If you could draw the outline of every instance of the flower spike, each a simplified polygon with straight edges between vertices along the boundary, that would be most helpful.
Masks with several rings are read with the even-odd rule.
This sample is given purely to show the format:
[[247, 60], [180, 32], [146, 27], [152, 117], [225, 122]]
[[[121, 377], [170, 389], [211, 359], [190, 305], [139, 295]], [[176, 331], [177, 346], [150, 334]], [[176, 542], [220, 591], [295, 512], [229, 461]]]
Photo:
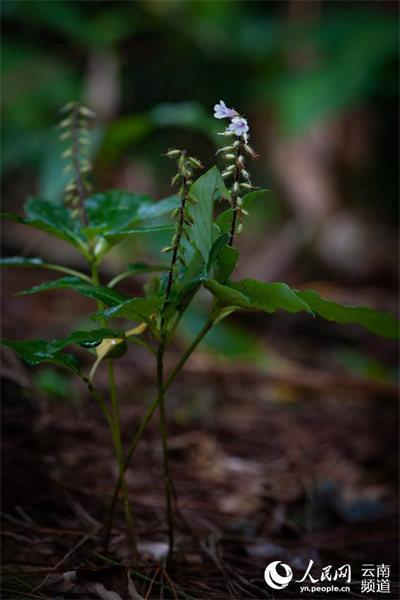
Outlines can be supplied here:
[[181, 150], [171, 149], [164, 156], [172, 159], [176, 158], [177, 162], [178, 172], [172, 177], [172, 185], [179, 184], [179, 189], [180, 205], [172, 212], [171, 217], [177, 221], [175, 232], [170, 245], [164, 248], [162, 252], [172, 252], [172, 255], [165, 294], [167, 300], [170, 295], [173, 283], [175, 283], [175, 287], [179, 289], [179, 272], [177, 262], [186, 267], [185, 254], [186, 250], [182, 243], [182, 236], [190, 242], [190, 227], [195, 223], [195, 219], [191, 214], [189, 208], [190, 204], [195, 205], [196, 201], [193, 197], [189, 196], [189, 190], [193, 183], [194, 170], [204, 168], [200, 161], [194, 157], [187, 157], [186, 150]]
[[227, 108], [224, 102], [220, 101], [214, 108], [214, 117], [218, 119], [226, 118], [230, 118], [231, 122], [224, 132], [218, 134], [227, 137], [236, 137], [235, 141], [231, 142], [229, 146], [226, 146], [218, 150], [217, 154], [222, 152], [223, 159], [227, 161], [227, 165], [222, 173], [223, 179], [233, 178], [233, 182], [231, 188], [231, 196], [232, 218], [230, 232], [229, 245], [232, 246], [235, 234], [240, 235], [243, 229], [243, 216], [249, 214], [244, 210], [242, 200], [239, 194], [241, 188], [244, 190], [252, 190], [257, 188], [251, 185], [250, 176], [245, 164], [246, 160], [246, 154], [251, 156], [252, 159], [257, 159], [258, 155], [249, 144], [249, 126], [247, 120], [243, 116], [238, 114], [235, 110]]
[[70, 140], [69, 145], [61, 154], [61, 159], [65, 160], [69, 158], [69, 162], [62, 171], [65, 173], [72, 173], [71, 178], [64, 191], [64, 203], [71, 206], [74, 209], [72, 215], [75, 217], [81, 216], [85, 225], [87, 224], [86, 216], [84, 210], [85, 191], [92, 188], [85, 178], [85, 174], [92, 170], [92, 166], [86, 157], [85, 146], [90, 146], [90, 141], [86, 136], [90, 127], [89, 120], [96, 117], [94, 112], [76, 102], [70, 102], [60, 110], [64, 117], [56, 128], [64, 130], [59, 139], [62, 141], [66, 140]]

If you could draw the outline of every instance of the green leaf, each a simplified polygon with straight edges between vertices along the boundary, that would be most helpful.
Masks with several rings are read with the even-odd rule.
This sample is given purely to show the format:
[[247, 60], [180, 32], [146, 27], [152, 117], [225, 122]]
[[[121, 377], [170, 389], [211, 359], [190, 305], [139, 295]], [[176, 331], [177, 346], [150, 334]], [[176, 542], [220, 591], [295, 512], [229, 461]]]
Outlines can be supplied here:
[[65, 277], [51, 282], [47, 282], [17, 293], [16, 295], [22, 295], [57, 289], [71, 289], [83, 295], [102, 302], [107, 305], [110, 306], [118, 305], [130, 299], [129, 297], [105, 286], [95, 286], [87, 283], [76, 277]]
[[225, 197], [229, 198], [230, 194], [225, 185], [218, 168], [214, 166], [197, 180], [190, 189], [189, 195], [197, 200], [198, 205], [191, 207], [191, 213], [195, 219], [195, 223], [190, 230], [192, 241], [201, 254], [206, 265], [209, 259], [209, 254], [213, 244], [213, 219], [214, 197], [217, 190]]
[[0, 266], [3, 268], [7, 268], [12, 267], [16, 268], [35, 267], [42, 267], [47, 264], [40, 258], [27, 258], [23, 256], [17, 256], [15, 257], [5, 257], [0, 259]]
[[25, 207], [27, 218], [22, 217], [9, 213], [1, 213], [1, 216], [8, 219], [48, 233], [71, 244], [87, 257], [89, 256], [89, 252], [85, 242], [85, 238], [81, 230], [79, 221], [72, 218], [71, 210], [63, 206], [53, 204], [46, 200], [35, 198], [27, 200]]
[[264, 284], [252, 279], [248, 279], [227, 285], [223, 285], [215, 281], [210, 280], [202, 283], [217, 299], [222, 306], [253, 309], [259, 309], [271, 313], [275, 312], [278, 308], [294, 313], [304, 310], [312, 314], [313, 312], [306, 302], [301, 299], [297, 295], [290, 287], [283, 283]]
[[235, 248], [226, 245], [222, 247], [222, 248], [218, 256], [214, 269], [214, 276], [217, 281], [221, 283], [225, 283], [228, 279], [232, 273], [236, 266], [238, 259], [239, 251]]
[[131, 298], [106, 310], [95, 313], [92, 318], [96, 319], [116, 317], [126, 318], [135, 321], [145, 322], [152, 325], [149, 317], [158, 310], [165, 302], [165, 297], [153, 295], [151, 296], [136, 298]]
[[210, 280], [202, 283], [214, 295], [223, 307], [229, 307], [257, 309], [272, 313], [279, 309], [294, 313], [304, 310], [312, 314], [317, 314], [328, 320], [343, 324], [355, 323], [382, 337], [399, 339], [399, 324], [394, 316], [390, 313], [380, 312], [367, 307], [345, 306], [323, 299], [314, 291], [299, 291], [292, 290], [284, 283], [263, 284], [255, 280], [248, 279], [226, 285]]
[[79, 278], [89, 283], [91, 282], [91, 278], [87, 275], [78, 271], [69, 268], [62, 265], [47, 263], [40, 258], [29, 258], [22, 256], [18, 256], [14, 257], [6, 257], [0, 259], [0, 268], [40, 268], [57, 271]]
[[175, 231], [176, 227], [173, 223], [168, 225], [164, 225], [144, 226], [122, 231], [115, 233], [108, 233], [102, 234], [107, 240], [111, 246], [112, 246], [121, 241], [132, 236], [133, 235], [150, 233], [167, 232]]
[[207, 267], [207, 271], [211, 268], [217, 260], [220, 253], [222, 249], [227, 243], [229, 239], [229, 233], [224, 233], [215, 240], [213, 244], [210, 252]]
[[57, 338], [48, 343], [48, 351], [55, 352], [59, 351], [71, 344], [76, 344], [86, 348], [93, 348], [101, 344], [104, 339], [120, 337], [118, 333], [108, 328], [102, 328], [86, 331], [74, 331], [64, 338]]
[[85, 208], [89, 223], [88, 227], [84, 228], [83, 232], [90, 238], [100, 234], [108, 240], [112, 240], [115, 243], [128, 236], [138, 232], [152, 231], [144, 227], [137, 231], [141, 222], [151, 219], [155, 219], [173, 210], [179, 204], [179, 199], [174, 196], [155, 203], [149, 196], [142, 194], [137, 194], [121, 190], [109, 190], [103, 193], [96, 194], [85, 201]]
[[[231, 224], [232, 218], [232, 210], [231, 208], [220, 214], [216, 221], [216, 222], [221, 232], [229, 232]], [[248, 210], [254, 201], [260, 197], [265, 195], [270, 191], [266, 189], [261, 190], [255, 190], [247, 194], [243, 198], [243, 209]]]
[[62, 353], [55, 350], [49, 349], [49, 343], [44, 340], [31, 340], [15, 342], [4, 340], [1, 341], [2, 345], [11, 348], [27, 363], [34, 366], [44, 362], [54, 364], [66, 368], [80, 376], [80, 369], [77, 360], [71, 355]]
[[323, 299], [314, 291], [310, 290], [308, 291], [295, 292], [298, 297], [308, 304], [313, 311], [325, 319], [342, 324], [356, 323], [375, 334], [381, 337], [386, 338], [399, 339], [400, 326], [393, 314], [386, 312], [380, 312], [368, 307], [350, 306], [341, 305], [337, 303]]

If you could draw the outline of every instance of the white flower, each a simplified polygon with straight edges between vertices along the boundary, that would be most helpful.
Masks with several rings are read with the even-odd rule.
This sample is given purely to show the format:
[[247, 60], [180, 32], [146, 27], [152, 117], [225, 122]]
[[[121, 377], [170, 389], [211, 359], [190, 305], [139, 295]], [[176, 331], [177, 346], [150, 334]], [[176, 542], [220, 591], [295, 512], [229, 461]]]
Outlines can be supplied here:
[[238, 116], [233, 118], [231, 123], [229, 126], [229, 130], [235, 133], [236, 136], [240, 136], [244, 134], [248, 131], [249, 131], [249, 127], [246, 119]]
[[233, 109], [227, 108], [224, 102], [225, 101], [220, 100], [220, 103], [215, 105], [214, 108], [214, 117], [218, 119], [229, 118], [233, 118], [238, 116], [238, 112]]

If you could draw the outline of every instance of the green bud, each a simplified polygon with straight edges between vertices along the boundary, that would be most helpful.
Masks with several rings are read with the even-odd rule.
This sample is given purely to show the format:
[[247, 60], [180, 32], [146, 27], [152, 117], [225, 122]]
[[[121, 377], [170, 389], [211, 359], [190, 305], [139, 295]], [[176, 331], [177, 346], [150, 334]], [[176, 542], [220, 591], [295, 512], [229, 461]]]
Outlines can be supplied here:
[[183, 266], [186, 266], [186, 262], [184, 258], [182, 256], [178, 256], [177, 259]]
[[166, 154], [163, 155], [166, 157], [171, 158], [175, 158], [181, 155], [181, 150], [175, 149], [169, 149]]
[[178, 173], [172, 177], [171, 184], [173, 186], [178, 183], [181, 177], [181, 175], [182, 174]]
[[183, 232], [183, 234], [187, 241], [190, 242], [190, 234], [188, 230], [186, 229], [184, 229]]
[[170, 252], [174, 249], [173, 248], [172, 246], [166, 246], [168, 247], [164, 247], [161, 251], [161, 252], [166, 253]]
[[204, 167], [200, 161], [194, 157], [189, 157], [189, 161], [194, 167], [199, 169], [203, 169]]
[[236, 231], [239, 236], [243, 231], [243, 225], [241, 222], [238, 226]]
[[60, 156], [61, 159], [65, 159], [71, 156], [72, 154], [72, 149], [70, 148], [66, 150], [60, 155]]
[[80, 106], [79, 109], [79, 113], [84, 116], [90, 118], [96, 118], [97, 116], [94, 112], [87, 108], [83, 106]]
[[62, 141], [66, 140], [70, 138], [72, 134], [71, 135], [71, 131], [67, 131], [65, 132], [59, 136], [59, 140]]
[[180, 212], [180, 208], [178, 206], [171, 214], [171, 218], [173, 219], [177, 218]]

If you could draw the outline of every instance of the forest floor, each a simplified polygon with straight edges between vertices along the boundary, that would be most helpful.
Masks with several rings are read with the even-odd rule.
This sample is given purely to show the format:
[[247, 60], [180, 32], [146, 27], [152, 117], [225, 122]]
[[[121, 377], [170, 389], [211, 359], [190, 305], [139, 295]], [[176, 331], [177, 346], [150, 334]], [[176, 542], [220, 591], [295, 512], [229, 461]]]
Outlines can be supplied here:
[[[399, 598], [398, 531], [398, 405], [393, 385], [300, 367], [289, 376], [275, 377], [251, 365], [221, 361], [202, 351], [191, 358], [167, 395], [170, 458], [175, 500], [176, 551], [172, 563], [165, 565], [167, 534], [158, 416], [154, 417], [135, 453], [127, 478], [141, 552], [140, 563], [131, 562], [123, 506], [120, 500], [106, 557], [103, 549], [104, 528], [118, 475], [108, 428], [96, 404], [87, 396], [83, 385], [64, 401], [50, 399], [32, 384], [32, 371], [6, 351], [3, 371], [2, 418], [3, 495], [2, 598], [85, 599], [100, 597], [90, 587], [67, 582], [62, 574], [79, 569], [107, 568], [116, 563], [131, 567], [131, 578], [142, 598], [243, 599], [354, 599]], [[155, 393], [152, 358], [144, 359], [139, 348], [114, 364], [121, 394], [121, 424], [126, 450]], [[5, 302], [4, 338], [51, 337], [46, 318], [50, 311], [61, 324], [63, 311], [81, 313], [87, 299], [67, 300], [61, 306], [52, 294], [37, 295], [27, 312], [22, 300]], [[294, 579], [281, 591], [270, 588], [263, 577], [266, 566], [278, 560], [292, 568]], [[313, 592], [310, 576], [305, 576], [310, 563], [315, 586], [348, 585], [350, 592]], [[113, 576], [114, 593], [123, 585], [126, 570], [101, 571], [102, 578]], [[351, 565], [351, 583], [342, 577], [329, 581], [345, 565]], [[173, 365], [179, 349], [172, 347], [166, 369]], [[362, 575], [365, 564], [373, 565], [373, 576]], [[390, 591], [379, 591], [379, 581], [389, 581]], [[383, 577], [375, 569], [380, 565], [390, 566]], [[98, 380], [106, 394], [104, 374]], [[311, 589], [301, 592], [302, 584]]]

